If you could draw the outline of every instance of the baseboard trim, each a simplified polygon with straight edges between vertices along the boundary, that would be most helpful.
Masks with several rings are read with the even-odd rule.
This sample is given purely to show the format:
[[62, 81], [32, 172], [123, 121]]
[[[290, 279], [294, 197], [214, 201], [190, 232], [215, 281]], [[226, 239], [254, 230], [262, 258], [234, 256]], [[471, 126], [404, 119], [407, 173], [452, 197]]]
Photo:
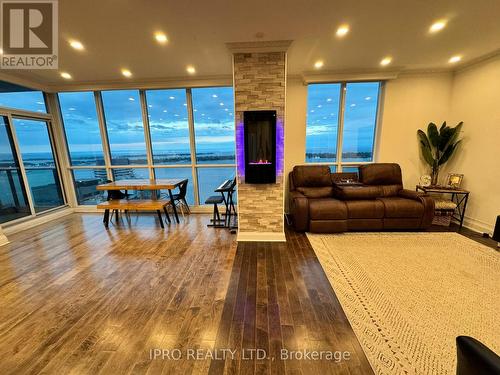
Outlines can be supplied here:
[[32, 228], [34, 227], [73, 213], [74, 209], [69, 207], [54, 211], [53, 212], [41, 215], [34, 218], [29, 218], [25, 221], [3, 228], [4, 233], [8, 235]]
[[487, 233], [492, 234], [494, 225], [480, 220], [465, 216], [464, 220], [464, 224], [463, 224], [465, 227], [480, 233]]
[[285, 232], [242, 232], [238, 231], [237, 238], [237, 242], [286, 242]]

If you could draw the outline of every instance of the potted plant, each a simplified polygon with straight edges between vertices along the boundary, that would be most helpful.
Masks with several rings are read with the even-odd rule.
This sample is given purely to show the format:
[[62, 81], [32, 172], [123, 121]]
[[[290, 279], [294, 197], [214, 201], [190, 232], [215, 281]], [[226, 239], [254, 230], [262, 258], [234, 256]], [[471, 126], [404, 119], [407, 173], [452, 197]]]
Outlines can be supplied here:
[[427, 135], [422, 129], [417, 131], [422, 153], [424, 159], [430, 166], [432, 170], [431, 175], [432, 179], [431, 184], [434, 186], [438, 184], [438, 179], [440, 166], [447, 162], [453, 154], [461, 140], [457, 140], [462, 128], [463, 122], [458, 123], [455, 127], [448, 127], [445, 121], [439, 129], [437, 127], [434, 123], [429, 123], [427, 130]]

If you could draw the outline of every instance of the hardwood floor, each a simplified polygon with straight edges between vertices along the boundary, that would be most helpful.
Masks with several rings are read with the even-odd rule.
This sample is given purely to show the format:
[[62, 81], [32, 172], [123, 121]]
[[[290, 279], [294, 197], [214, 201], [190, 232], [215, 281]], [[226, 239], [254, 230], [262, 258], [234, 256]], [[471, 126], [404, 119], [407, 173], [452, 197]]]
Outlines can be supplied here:
[[[241, 243], [236, 247], [235, 236], [224, 230], [205, 227], [210, 216], [194, 214], [177, 224], [171, 224], [161, 231], [154, 215], [132, 215], [130, 224], [125, 218], [118, 225], [113, 221], [108, 231], [104, 230], [101, 215], [75, 214], [11, 236], [11, 243], [0, 248], [0, 374], [161, 374], [238, 374], [371, 374], [372, 370], [305, 235], [287, 231], [287, 243]], [[351, 353], [349, 360], [280, 360], [281, 349], [300, 351], [334, 351]], [[264, 349], [266, 358], [255, 358], [257, 354], [249, 349]], [[192, 360], [195, 355], [202, 356], [203, 360]], [[464, 231], [471, 238], [478, 235]], [[211, 360], [209, 354], [219, 357]]]
[[236, 249], [234, 237], [227, 232], [205, 228], [207, 217], [194, 215], [180, 224], [172, 224], [164, 230], [160, 229], [153, 216], [132, 217], [132, 224], [110, 225], [109, 231], [104, 230], [101, 215], [75, 215], [11, 236], [11, 244], [0, 248], [0, 374], [32, 374], [37, 373], [56, 374], [195, 373], [207, 373], [210, 361], [182, 361], [150, 360], [150, 350], [156, 348], [213, 347], [217, 332]]

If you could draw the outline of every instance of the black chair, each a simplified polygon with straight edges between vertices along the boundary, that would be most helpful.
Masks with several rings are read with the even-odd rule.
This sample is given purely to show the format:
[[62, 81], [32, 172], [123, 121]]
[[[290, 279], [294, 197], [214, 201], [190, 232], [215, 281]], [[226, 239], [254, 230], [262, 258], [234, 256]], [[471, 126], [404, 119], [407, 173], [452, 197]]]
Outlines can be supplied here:
[[457, 375], [496, 375], [500, 374], [500, 357], [479, 341], [469, 336], [459, 336], [456, 338], [457, 350]]
[[[173, 194], [173, 202], [170, 203], [176, 205], [176, 207], [180, 208], [182, 216], [184, 217], [184, 207], [186, 210], [187, 214], [190, 214], [190, 209], [188, 204], [186, 200], [187, 189], [188, 185], [188, 179], [185, 179], [180, 183], [179, 188], [179, 193], [175, 194]], [[170, 199], [170, 196], [167, 194], [162, 194], [161, 193], [160, 198], [165, 199]]]
[[[109, 200], [129, 199], [129, 195], [127, 191], [123, 192], [120, 190], [107, 190], [107, 200]], [[118, 210], [113, 210], [109, 219], [111, 220], [113, 216], [114, 213], [117, 220], [118, 218]], [[110, 180], [105, 180], [107, 184], [113, 182]], [[128, 210], [124, 211], [127, 215], [128, 211]]]

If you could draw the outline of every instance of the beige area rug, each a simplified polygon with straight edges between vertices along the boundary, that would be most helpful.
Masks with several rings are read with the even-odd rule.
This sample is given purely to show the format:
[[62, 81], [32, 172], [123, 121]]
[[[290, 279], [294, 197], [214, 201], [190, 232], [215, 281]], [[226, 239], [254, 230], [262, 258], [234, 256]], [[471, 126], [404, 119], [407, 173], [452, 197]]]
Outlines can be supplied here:
[[476, 338], [496, 352], [500, 354], [500, 254], [494, 250], [456, 233], [349, 233], [334, 235], [308, 234], [309, 239], [376, 374], [456, 374], [456, 351], [455, 338], [459, 335], [468, 335]]

